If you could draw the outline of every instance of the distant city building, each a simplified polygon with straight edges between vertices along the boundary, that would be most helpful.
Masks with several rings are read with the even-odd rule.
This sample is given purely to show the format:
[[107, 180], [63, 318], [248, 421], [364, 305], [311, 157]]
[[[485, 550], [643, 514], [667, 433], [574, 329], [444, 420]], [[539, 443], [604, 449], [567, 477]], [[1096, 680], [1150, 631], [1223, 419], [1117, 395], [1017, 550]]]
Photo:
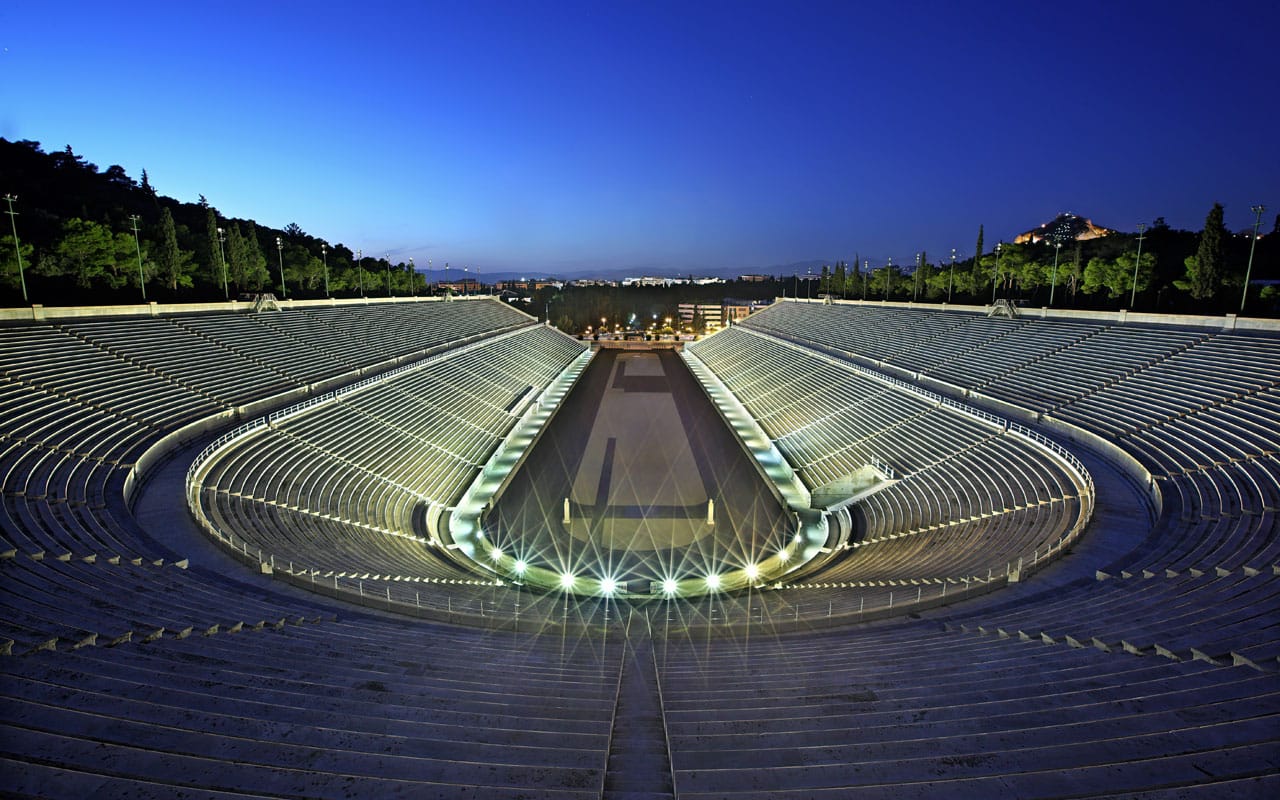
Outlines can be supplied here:
[[689, 284], [700, 285], [708, 285], [720, 283], [724, 283], [724, 279], [716, 277], [702, 277], [698, 278], [684, 277], [641, 276], [624, 278], [621, 282], [621, 286], [666, 287]]
[[738, 281], [751, 283], [768, 282], [773, 280], [773, 276], [760, 274], [744, 274], [737, 277]]
[[562, 288], [563, 283], [552, 279], [529, 279], [524, 278], [517, 280], [507, 280], [496, 282], [495, 287], [500, 290], [509, 290], [521, 292], [532, 292], [550, 286], [557, 288]]
[[680, 280], [655, 276], [625, 277], [621, 282], [622, 286], [669, 286]]
[[733, 324], [758, 310], [771, 304], [773, 300], [751, 300], [732, 298], [725, 298], [722, 303], [723, 313], [723, 318], [726, 324]]
[[717, 329], [723, 326], [723, 310], [721, 304], [707, 303], [678, 303], [678, 313], [682, 324], [689, 325], [693, 324], [695, 316], [700, 316], [707, 329]]
[[505, 302], [512, 303], [516, 302], [523, 303], [531, 301], [531, 297], [521, 291], [509, 289], [502, 289], [498, 294], [499, 299]]
[[1016, 244], [1046, 242], [1050, 244], [1084, 241], [1105, 237], [1116, 231], [1092, 224], [1091, 220], [1068, 213], [1061, 213], [1053, 220], [1034, 229], [1020, 234], [1013, 239]]
[[571, 282], [572, 286], [587, 287], [595, 286], [600, 287], [615, 287], [619, 284], [616, 280], [600, 279], [576, 279]]
[[458, 293], [476, 294], [480, 292], [480, 285], [476, 279], [470, 278], [463, 278], [463, 279], [448, 281], [443, 281], [436, 284], [440, 289], [448, 289]]

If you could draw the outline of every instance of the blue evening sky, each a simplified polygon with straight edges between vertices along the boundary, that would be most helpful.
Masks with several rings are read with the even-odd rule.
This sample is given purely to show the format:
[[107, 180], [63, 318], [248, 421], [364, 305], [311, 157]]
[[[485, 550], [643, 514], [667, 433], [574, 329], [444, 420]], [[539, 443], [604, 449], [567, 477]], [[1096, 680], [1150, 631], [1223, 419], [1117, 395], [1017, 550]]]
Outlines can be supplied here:
[[1162, 215], [1174, 226], [1198, 230], [1212, 202], [1223, 202], [1233, 230], [1251, 224], [1250, 204], [1280, 211], [1280, 126], [1275, 98], [1280, 15], [1275, 2], [788, 2], [366, 2], [6, 3], [0, 11], [0, 137], [39, 140], [48, 152], [68, 145], [102, 168], [119, 163], [136, 179], [145, 167], [157, 191], [190, 202], [203, 193], [222, 213], [280, 227], [295, 221], [306, 231], [369, 253], [497, 271], [761, 269], [802, 260], [862, 257], [906, 263], [923, 247], [936, 262], [954, 247], [967, 257], [983, 222], [988, 245], [1070, 210], [1124, 231]]

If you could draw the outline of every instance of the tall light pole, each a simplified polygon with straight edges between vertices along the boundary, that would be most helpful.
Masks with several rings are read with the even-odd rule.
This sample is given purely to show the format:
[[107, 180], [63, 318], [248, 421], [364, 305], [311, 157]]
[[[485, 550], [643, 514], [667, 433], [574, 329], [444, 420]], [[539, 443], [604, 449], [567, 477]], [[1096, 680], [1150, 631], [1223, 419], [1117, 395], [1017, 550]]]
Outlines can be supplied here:
[[433, 279], [433, 260], [429, 258], [428, 263], [427, 290], [428, 294], [432, 296], [433, 292], [431, 287]]
[[951, 266], [948, 287], [947, 299], [948, 305], [951, 301], [952, 297], [952, 292], [954, 281], [954, 276], [957, 254], [956, 248], [951, 248]]
[[29, 302], [24, 273], [18, 236], [16, 230], [16, 213], [13, 209], [13, 203], [18, 199], [16, 195], [10, 194], [6, 194], [4, 197], [8, 204], [8, 213], [11, 219], [11, 225], [13, 233], [15, 251], [24, 303]]
[[1053, 304], [1056, 287], [1056, 276], [1059, 260], [1060, 251], [1062, 244], [1060, 240], [1055, 243], [1055, 259], [1051, 279], [1051, 292], [1049, 300], [1050, 308]]
[[322, 243], [322, 257], [324, 273], [324, 277], [325, 295], [327, 299], [330, 295], [329, 280], [329, 274], [327, 264], [327, 245]]
[[358, 249], [357, 252], [356, 266], [357, 276], [358, 274], [359, 289], [361, 297], [365, 296], [363, 285], [362, 253], [362, 249]]
[[1265, 210], [1264, 205], [1260, 204], [1250, 208], [1255, 214], [1255, 221], [1251, 243], [1250, 251], [1242, 295], [1240, 310], [1242, 313], [1245, 306], [1251, 274], [1252, 263], [1262, 215]]
[[225, 242], [226, 238], [224, 229], [219, 227], [217, 230], [220, 252], [220, 259], [222, 270], [222, 280], [224, 288], [224, 299], [229, 300], [229, 294], [227, 268], [225, 253]]
[[863, 272], [864, 280], [863, 295], [862, 300], [866, 301], [868, 295], [869, 269], [869, 259], [864, 259], [864, 268]]
[[391, 278], [391, 262], [389, 253], [385, 254], [386, 264], [386, 269], [388, 293], [388, 297], [393, 297]]
[[913, 277], [913, 303], [918, 300], [920, 274], [922, 262], [922, 254], [917, 252], [916, 259], [916, 268]]
[[143, 302], [146, 302], [145, 284], [145, 280], [141, 255], [138, 222], [140, 218], [138, 215], [129, 215], [133, 225], [132, 229], [135, 236], [135, 246], [137, 254], [141, 294]]
[[885, 294], [884, 298], [887, 302], [889, 298], [891, 290], [892, 276], [892, 258], [890, 257], [887, 262], [885, 278]]
[[1138, 223], [1137, 228], [1139, 234], [1137, 238], [1137, 253], [1133, 275], [1131, 293], [1130, 310], [1133, 309], [1136, 296], [1136, 287], [1140, 262], [1142, 243], [1144, 239], [1144, 233], [1146, 225], [1143, 223]]
[[417, 296], [416, 287], [416, 270], [415, 272], [413, 257], [408, 257], [408, 273], [412, 294], [415, 298]]
[[278, 252], [278, 259], [280, 276], [281, 282], [282, 298], [287, 298], [287, 287], [285, 283], [285, 279], [283, 267], [283, 262], [282, 258], [283, 246], [282, 238], [277, 235], [276, 241]]
[[995, 248], [995, 261], [993, 269], [993, 283], [992, 304], [994, 305], [996, 297], [999, 273], [999, 259], [1002, 248], [1002, 242], [999, 242]]

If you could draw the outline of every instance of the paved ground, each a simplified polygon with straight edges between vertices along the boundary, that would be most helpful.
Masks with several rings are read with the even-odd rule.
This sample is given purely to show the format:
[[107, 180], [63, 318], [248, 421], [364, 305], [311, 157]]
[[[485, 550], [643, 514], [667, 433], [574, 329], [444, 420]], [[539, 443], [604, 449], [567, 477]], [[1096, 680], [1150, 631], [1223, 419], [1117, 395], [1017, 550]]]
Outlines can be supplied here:
[[[726, 562], [735, 568], [779, 546], [788, 533], [789, 518], [679, 357], [672, 351], [600, 351], [484, 523], [492, 540], [533, 564], [633, 581], [630, 590], [648, 592], [648, 581], [701, 573]], [[570, 500], [570, 524], [563, 523], [565, 498]], [[707, 522], [708, 500], [714, 502], [714, 525]]]

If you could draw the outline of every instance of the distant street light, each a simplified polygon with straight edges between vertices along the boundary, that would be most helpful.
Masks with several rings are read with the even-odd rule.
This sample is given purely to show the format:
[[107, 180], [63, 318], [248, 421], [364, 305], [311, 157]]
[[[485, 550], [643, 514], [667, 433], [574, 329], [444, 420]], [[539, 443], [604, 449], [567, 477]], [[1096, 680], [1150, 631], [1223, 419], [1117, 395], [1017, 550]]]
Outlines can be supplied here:
[[913, 303], [918, 300], [920, 275], [922, 264], [922, 254], [917, 252], [916, 259], [916, 268], [913, 277]]
[[283, 244], [281, 236], [277, 236], [276, 241], [278, 252], [279, 271], [280, 273], [282, 298], [287, 298], [287, 288], [285, 281], [283, 266], [283, 259], [282, 255], [283, 249]]
[[140, 249], [140, 243], [138, 227], [139, 215], [129, 215], [133, 225], [133, 230], [135, 237], [135, 246], [137, 254], [139, 277], [142, 300], [146, 303], [145, 280]]
[[1265, 210], [1264, 206], [1260, 204], [1250, 208], [1255, 214], [1255, 221], [1244, 285], [1241, 302], [1240, 311], [1243, 312], [1245, 307], [1251, 275], [1252, 263], [1262, 215]]
[[362, 253], [362, 249], [358, 249], [356, 256], [356, 268], [359, 284], [359, 289], [361, 297], [365, 296], [363, 285]]
[[1051, 279], [1051, 292], [1049, 300], [1049, 306], [1052, 307], [1056, 288], [1056, 276], [1059, 260], [1060, 250], [1062, 245], [1061, 241], [1055, 242], [1055, 259]]
[[993, 269], [993, 283], [992, 304], [995, 304], [998, 283], [999, 271], [999, 259], [1002, 248], [1002, 241], [995, 246], [995, 261]]
[[225, 242], [226, 238], [224, 229], [219, 227], [217, 230], [220, 252], [220, 259], [222, 270], [222, 280], [224, 288], [224, 299], [229, 300], [229, 294], [227, 268], [225, 253]]
[[329, 274], [327, 264], [327, 245], [322, 244], [322, 257], [324, 273], [324, 277], [325, 295], [327, 299], [330, 295], [329, 278]]
[[888, 300], [891, 292], [892, 274], [892, 257], [888, 258], [885, 275], [885, 293], [884, 300]]
[[955, 248], [951, 248], [951, 267], [948, 288], [947, 299], [948, 305], [951, 301], [952, 297], [952, 290], [954, 282], [954, 276], [957, 253]]
[[864, 259], [864, 265], [863, 274], [864, 278], [863, 295], [862, 300], [866, 301], [868, 295], [869, 269], [869, 259]]
[[415, 271], [413, 258], [409, 256], [408, 263], [408, 273], [412, 294], [415, 298], [417, 296], [416, 285], [416, 271]]
[[1146, 225], [1143, 223], [1138, 223], [1137, 228], [1139, 235], [1137, 239], [1137, 253], [1132, 281], [1131, 298], [1129, 309], [1133, 309], [1136, 297], [1136, 287], [1140, 262], [1142, 243], [1144, 239], [1144, 233]]
[[18, 199], [16, 195], [10, 194], [6, 194], [4, 198], [8, 204], [8, 213], [11, 219], [11, 223], [20, 281], [24, 303], [29, 302], [24, 273], [18, 236], [16, 229], [16, 213], [13, 209], [13, 203]]
[[387, 253], [385, 257], [386, 261], [386, 271], [387, 279], [388, 297], [393, 297], [391, 278], [391, 262], [389, 253]]

